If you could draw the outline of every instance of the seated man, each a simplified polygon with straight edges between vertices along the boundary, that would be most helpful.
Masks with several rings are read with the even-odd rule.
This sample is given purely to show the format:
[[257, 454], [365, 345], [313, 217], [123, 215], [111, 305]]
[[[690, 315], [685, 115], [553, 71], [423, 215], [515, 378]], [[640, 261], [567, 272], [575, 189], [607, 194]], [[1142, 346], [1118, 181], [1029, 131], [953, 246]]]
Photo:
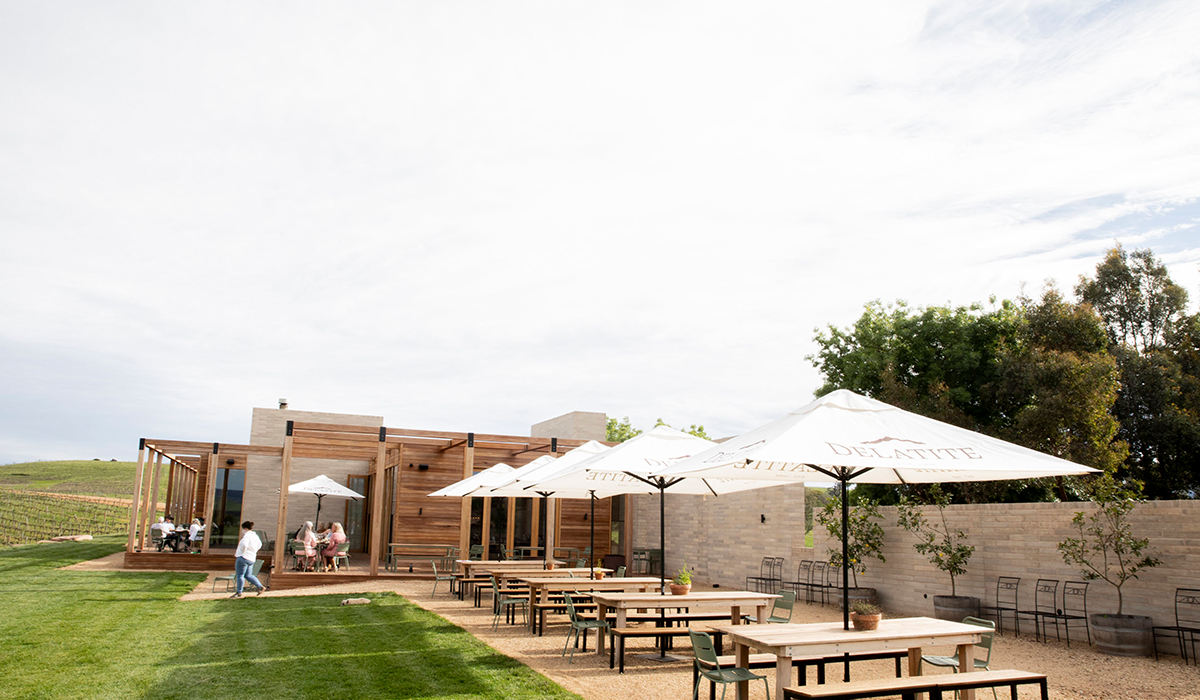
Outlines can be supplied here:
[[172, 516], [168, 515], [161, 527], [164, 537], [163, 543], [166, 548], [178, 552], [185, 538], [187, 531], [182, 528], [176, 528], [173, 522]]

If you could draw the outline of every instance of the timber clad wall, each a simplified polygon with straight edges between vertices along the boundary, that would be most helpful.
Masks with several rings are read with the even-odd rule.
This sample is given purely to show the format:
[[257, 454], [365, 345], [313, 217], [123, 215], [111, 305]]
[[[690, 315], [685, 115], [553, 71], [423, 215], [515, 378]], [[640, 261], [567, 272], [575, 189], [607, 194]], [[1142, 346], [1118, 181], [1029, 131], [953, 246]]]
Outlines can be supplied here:
[[[666, 493], [666, 573], [671, 576], [686, 561], [699, 585], [719, 584], [723, 588], [744, 589], [747, 576], [758, 575], [762, 556], [785, 556], [785, 579], [794, 579], [796, 566], [801, 558], [811, 558], [804, 547], [804, 488], [801, 483], [760, 489], [720, 496], [691, 496]], [[655, 495], [631, 497], [631, 517], [634, 525], [633, 546], [656, 550], [659, 546], [659, 498]], [[765, 524], [760, 518], [766, 514]]]
[[[957, 594], [975, 596], [994, 604], [997, 576], [1020, 576], [1019, 603], [1032, 607], [1036, 579], [1082, 580], [1078, 570], [1063, 563], [1056, 545], [1066, 537], [1079, 535], [1070, 522], [1076, 511], [1091, 512], [1090, 503], [1029, 503], [1011, 504], [960, 505], [947, 508], [947, 519], [953, 528], [964, 530], [975, 549], [966, 575], [957, 580]], [[1125, 614], [1153, 616], [1156, 625], [1173, 624], [1174, 590], [1179, 587], [1197, 587], [1200, 582], [1200, 501], [1156, 501], [1139, 504], [1129, 517], [1134, 536], [1149, 537], [1163, 565], [1146, 570], [1123, 587]], [[950, 594], [950, 578], [912, 549], [915, 538], [897, 527], [895, 507], [882, 508], [887, 563], [869, 562], [866, 576], [859, 576], [859, 585], [876, 588], [882, 606], [891, 614], [932, 615], [932, 596]], [[1092, 581], [1088, 591], [1088, 610], [1092, 613], [1111, 613], [1116, 611], [1115, 588], [1102, 581]], [[815, 554], [825, 560], [831, 543], [826, 531], [818, 524], [814, 533]]]

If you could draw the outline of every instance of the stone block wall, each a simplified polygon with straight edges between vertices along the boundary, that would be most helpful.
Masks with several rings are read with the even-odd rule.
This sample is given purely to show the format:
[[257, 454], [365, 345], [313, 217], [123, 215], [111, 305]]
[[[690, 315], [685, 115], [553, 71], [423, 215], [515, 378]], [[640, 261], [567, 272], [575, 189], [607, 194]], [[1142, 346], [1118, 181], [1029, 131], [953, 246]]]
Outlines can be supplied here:
[[[811, 558], [810, 549], [804, 547], [804, 485], [797, 484], [765, 488], [719, 496], [691, 496], [666, 493], [666, 568], [669, 576], [679, 568], [685, 559], [697, 585], [718, 585], [723, 588], [744, 589], [747, 576], [758, 575], [762, 558], [766, 556], [785, 557], [785, 579], [794, 578], [800, 559]], [[629, 516], [633, 527], [633, 547], [657, 549], [659, 545], [660, 519], [658, 495], [630, 496]]]
[[[1064, 564], [1056, 545], [1068, 536], [1078, 536], [1070, 521], [1077, 511], [1091, 512], [1091, 505], [1083, 503], [1029, 503], [1013, 504], [958, 505], [947, 508], [947, 518], [952, 528], [964, 530], [975, 549], [966, 574], [957, 581], [957, 594], [977, 596], [987, 603], [995, 603], [997, 576], [1020, 576], [1019, 603], [1033, 607], [1036, 579], [1083, 580], [1078, 569]], [[1178, 587], [1200, 587], [1200, 501], [1157, 501], [1140, 504], [1129, 517], [1134, 536], [1148, 537], [1164, 564], [1146, 571], [1124, 585], [1124, 613], [1153, 616], [1156, 624], [1173, 624], [1174, 590]], [[882, 508], [887, 563], [869, 562], [867, 574], [859, 577], [859, 585], [877, 588], [880, 603], [889, 613], [907, 615], [932, 615], [932, 596], [950, 593], [950, 578], [911, 548], [917, 539], [896, 526], [896, 507]], [[1116, 612], [1116, 589], [1102, 581], [1092, 581], [1088, 593], [1088, 612]], [[814, 533], [814, 558], [828, 559], [828, 548], [839, 546], [818, 523]]]
[[565, 439], [593, 440], [602, 441], [606, 439], [607, 430], [606, 426], [607, 420], [606, 414], [599, 412], [574, 411], [533, 425], [530, 433], [530, 437], [555, 437]]

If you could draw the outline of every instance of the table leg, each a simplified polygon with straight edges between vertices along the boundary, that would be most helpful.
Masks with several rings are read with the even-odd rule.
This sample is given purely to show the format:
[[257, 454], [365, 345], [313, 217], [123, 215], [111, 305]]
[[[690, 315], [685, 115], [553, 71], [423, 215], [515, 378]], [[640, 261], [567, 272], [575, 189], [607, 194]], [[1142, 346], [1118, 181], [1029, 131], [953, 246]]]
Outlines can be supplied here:
[[536, 614], [534, 606], [538, 599], [538, 590], [536, 586], [531, 585], [529, 591], [529, 602], [528, 607], [529, 625], [531, 634], [537, 634], [537, 623], [538, 615]]
[[741, 624], [741, 619], [740, 606], [734, 604], [731, 608], [731, 624], [736, 625]]
[[[750, 650], [749, 646], [735, 641], [734, 645], [735, 665], [742, 668], [749, 668]], [[749, 681], [741, 681], [737, 683], [737, 700], [748, 700], [749, 696]], [[781, 699], [782, 695], [776, 696]]]
[[[607, 641], [607, 635], [603, 633], [603, 627], [596, 629], [597, 636], [596, 647], [598, 655], [603, 656], [604, 654]], [[597, 617], [598, 621], [603, 622], [607, 619], [608, 610], [606, 604], [598, 603], [597, 608]]]
[[757, 622], [760, 624], [767, 624], [767, 618], [768, 616], [767, 607], [765, 603], [757, 606]]
[[[921, 659], [923, 651], [923, 647], [910, 647], [908, 650], [908, 675], [912, 677], [921, 676]], [[921, 700], [925, 697], [925, 693], [918, 693], [914, 695], [915, 700]]]
[[[958, 648], [959, 664], [959, 672], [962, 673], [974, 672], [974, 643], [960, 644]], [[968, 689], [961, 691], [960, 696], [963, 700], [975, 700], [975, 689]]]
[[774, 696], [775, 700], [783, 700], [784, 696], [783, 689], [792, 685], [792, 661], [791, 657], [780, 653], [777, 658], [775, 681], [775, 691]]

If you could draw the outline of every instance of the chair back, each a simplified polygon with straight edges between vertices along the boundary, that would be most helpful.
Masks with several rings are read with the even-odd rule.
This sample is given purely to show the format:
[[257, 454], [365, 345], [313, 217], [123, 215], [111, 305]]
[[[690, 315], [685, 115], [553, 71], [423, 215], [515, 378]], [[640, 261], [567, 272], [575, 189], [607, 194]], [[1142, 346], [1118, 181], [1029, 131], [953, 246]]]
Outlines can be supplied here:
[[998, 606], [1009, 608], [1015, 608], [1017, 605], [1017, 596], [1019, 588], [1020, 577], [1012, 577], [1002, 576], [998, 578], [997, 585], [996, 601]]
[[1062, 595], [1063, 611], [1066, 615], [1081, 616], [1086, 617], [1087, 613], [1086, 598], [1089, 582], [1071, 581], [1066, 581], [1063, 585]]
[[785, 559], [784, 557], [776, 557], [772, 566], [770, 577], [773, 580], [778, 581], [782, 581], [783, 570]]
[[350, 546], [349, 542], [343, 542], [338, 545], [336, 552], [336, 556], [344, 556], [348, 555]]
[[994, 636], [995, 624], [993, 621], [972, 617], [967, 617], [962, 620], [964, 624], [974, 625], [986, 628], [989, 631], [983, 632], [981, 641], [974, 646], [986, 649], [986, 653], [983, 659], [976, 658], [977, 665], [981, 663], [985, 667], [990, 665], [990, 658]]
[[710, 633], [688, 630], [695, 658], [694, 664], [698, 672], [706, 678], [720, 680], [724, 680], [720, 671], [720, 662]]
[[825, 584], [827, 568], [830, 568], [828, 562], [824, 561], [814, 561], [810, 571], [810, 577], [809, 581], [811, 585], [817, 586], [821, 586]]
[[256, 559], [252, 567], [251, 575], [257, 577], [261, 570], [265, 560], [261, 559]]
[[1059, 584], [1059, 580], [1038, 579], [1035, 592], [1035, 609], [1040, 612], [1054, 614], [1057, 612], [1056, 603], [1057, 591]]
[[586, 568], [588, 565], [588, 560], [583, 557], [576, 559], [576, 568]]
[[790, 623], [796, 598], [796, 591], [788, 590], [780, 590], [778, 593], [779, 597], [774, 600], [772, 609], [767, 621], [769, 623]]
[[841, 567], [828, 563], [826, 567], [826, 572], [825, 587], [840, 588], [841, 584], [840, 576], [842, 571]]
[[569, 618], [569, 619], [573, 626], [578, 623], [578, 618], [570, 593], [564, 592], [563, 595]]
[[626, 566], [622, 565], [617, 568], [615, 573], [615, 577], [620, 578], [625, 577], [626, 570]]
[[1177, 588], [1175, 595], [1175, 614], [1177, 627], [1200, 628], [1200, 589]]
[[433, 573], [436, 580], [438, 576], [438, 571], [437, 564], [436, 560], [431, 559], [430, 561]]
[[469, 550], [469, 554], [468, 559], [473, 560], [477, 560], [482, 559], [483, 551], [483, 545], [471, 545]]
[[262, 530], [253, 530], [253, 531], [259, 539], [262, 547], [264, 548], [268, 547], [268, 543], [269, 541], [266, 532]]
[[811, 560], [802, 560], [798, 567], [796, 582], [798, 583], [807, 584], [811, 582], [811, 574], [814, 562]]
[[774, 563], [774, 557], [763, 557], [760, 566], [760, 578], [767, 579], [765, 578], [770, 578]]

